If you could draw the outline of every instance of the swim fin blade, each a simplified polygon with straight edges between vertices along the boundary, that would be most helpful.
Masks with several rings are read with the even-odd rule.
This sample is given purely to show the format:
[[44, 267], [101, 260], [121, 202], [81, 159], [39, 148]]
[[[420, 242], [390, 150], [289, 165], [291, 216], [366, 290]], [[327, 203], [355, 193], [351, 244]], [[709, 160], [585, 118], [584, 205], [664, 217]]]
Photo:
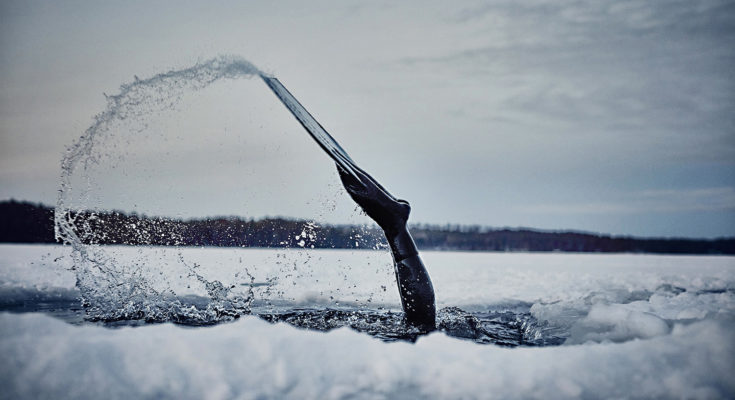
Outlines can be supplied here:
[[355, 171], [356, 165], [346, 152], [338, 143], [314, 118], [283, 85], [277, 78], [271, 76], [261, 75], [261, 77], [274, 93], [320, 146], [337, 164], [340, 167], [360, 183], [363, 183], [359, 176]]

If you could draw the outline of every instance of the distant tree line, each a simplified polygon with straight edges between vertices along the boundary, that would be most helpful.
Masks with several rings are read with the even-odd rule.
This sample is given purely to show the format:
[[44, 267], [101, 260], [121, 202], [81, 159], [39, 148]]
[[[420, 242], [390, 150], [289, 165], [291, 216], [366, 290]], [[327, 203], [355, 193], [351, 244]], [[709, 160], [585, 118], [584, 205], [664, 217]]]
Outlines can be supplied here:
[[711, 240], [689, 239], [673, 239], [616, 237], [576, 232], [548, 232], [529, 229], [469, 230], [464, 227], [444, 228], [436, 226], [411, 227], [411, 232], [419, 248], [442, 250], [489, 251], [596, 252], [682, 254], [735, 254], [735, 238], [727, 238]]
[[[72, 221], [76, 234], [82, 242], [89, 244], [134, 245], [246, 247], [294, 247], [317, 248], [376, 248], [384, 241], [382, 232], [376, 228], [345, 225], [323, 225], [308, 221], [280, 218], [269, 218], [258, 220], [247, 220], [236, 217], [221, 217], [186, 220], [146, 216], [115, 211], [94, 212], [84, 211], [63, 216]], [[44, 205], [11, 200], [0, 202], [0, 242], [11, 243], [55, 243], [54, 232], [54, 209]]]
[[[84, 211], [63, 216], [73, 220], [77, 235], [83, 243], [94, 244], [154, 245], [244, 247], [373, 248], [384, 246], [383, 232], [375, 227], [317, 224], [309, 221], [280, 218], [252, 219], [248, 220], [237, 217], [222, 217], [186, 220], [144, 216], [113, 211], [96, 212]], [[615, 237], [576, 232], [550, 232], [527, 229], [493, 229], [476, 226], [447, 225], [443, 226], [418, 224], [410, 228], [419, 249], [468, 251], [616, 252], [682, 254], [735, 254], [735, 237], [710, 240]], [[0, 202], [0, 243], [54, 243], [54, 210], [44, 205], [11, 200]]]

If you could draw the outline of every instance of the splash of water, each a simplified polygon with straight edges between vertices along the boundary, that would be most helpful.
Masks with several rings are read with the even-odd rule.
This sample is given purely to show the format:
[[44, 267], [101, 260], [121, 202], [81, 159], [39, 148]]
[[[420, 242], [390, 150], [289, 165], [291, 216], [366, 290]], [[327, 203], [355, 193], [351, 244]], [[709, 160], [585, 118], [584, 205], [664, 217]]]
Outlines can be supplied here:
[[121, 85], [119, 95], [106, 96], [108, 105], [105, 110], [94, 117], [92, 124], [77, 141], [68, 148], [61, 162], [61, 182], [57, 199], [55, 219], [55, 235], [57, 240], [73, 245], [80, 244], [80, 239], [75, 230], [74, 219], [69, 216], [70, 210], [71, 183], [72, 177], [79, 167], [88, 168], [90, 164], [99, 162], [99, 158], [93, 151], [96, 145], [105, 135], [109, 134], [114, 123], [131, 119], [139, 119], [173, 107], [181, 100], [183, 92], [200, 90], [221, 79], [232, 79], [262, 74], [259, 69], [249, 62], [241, 58], [226, 56], [220, 56], [188, 68], [168, 71], [143, 80], [136, 77], [134, 81]]
[[[154, 321], [193, 319], [205, 323], [247, 312], [253, 293], [243, 296], [233, 295], [228, 287], [217, 281], [208, 281], [191, 267], [182, 261], [190, 276], [194, 276], [205, 288], [211, 300], [206, 307], [198, 308], [175, 299], [176, 293], [165, 283], [163, 288], [157, 287], [146, 274], [145, 263], [133, 260], [121, 261], [94, 244], [95, 233], [91, 222], [96, 216], [86, 208], [92, 185], [88, 172], [91, 166], [100, 163], [105, 153], [96, 151], [121, 123], [134, 132], [142, 132], [147, 128], [147, 119], [164, 111], [174, 109], [185, 93], [203, 89], [220, 80], [245, 78], [263, 74], [258, 68], [244, 59], [230, 56], [220, 56], [187, 68], [172, 70], [144, 79], [136, 77], [134, 81], [122, 85], [118, 94], [106, 96], [107, 104], [105, 110], [95, 116], [92, 123], [80, 138], [67, 149], [61, 163], [61, 174], [55, 213], [55, 236], [58, 241], [71, 246], [77, 283], [90, 318], [111, 320], [120, 319], [142, 319]], [[74, 181], [75, 177], [82, 180], [81, 185]], [[81, 199], [77, 205], [74, 199]]]

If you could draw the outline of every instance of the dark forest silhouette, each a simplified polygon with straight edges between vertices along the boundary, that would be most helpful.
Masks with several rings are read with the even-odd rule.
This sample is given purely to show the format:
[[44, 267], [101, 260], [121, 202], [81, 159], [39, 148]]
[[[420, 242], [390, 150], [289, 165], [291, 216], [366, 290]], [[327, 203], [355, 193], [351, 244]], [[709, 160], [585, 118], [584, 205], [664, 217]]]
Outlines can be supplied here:
[[[84, 236], [84, 229], [79, 229], [78, 234], [84, 243], [137, 245], [246, 247], [373, 248], [383, 246], [383, 233], [376, 227], [316, 224], [310, 221], [281, 218], [269, 218], [257, 220], [234, 217], [221, 217], [185, 220], [155, 217], [111, 211], [100, 212], [84, 212], [65, 216], [76, 219], [75, 226], [88, 228], [94, 235]], [[493, 229], [476, 226], [449, 225], [445, 226], [420, 224], [409, 227], [418, 246], [422, 250], [479, 251], [606, 252], [681, 254], [735, 254], [735, 237], [711, 240], [616, 237], [577, 232], [551, 232], [528, 229]], [[11, 200], [0, 202], [0, 243], [54, 243], [54, 209], [44, 205]]]

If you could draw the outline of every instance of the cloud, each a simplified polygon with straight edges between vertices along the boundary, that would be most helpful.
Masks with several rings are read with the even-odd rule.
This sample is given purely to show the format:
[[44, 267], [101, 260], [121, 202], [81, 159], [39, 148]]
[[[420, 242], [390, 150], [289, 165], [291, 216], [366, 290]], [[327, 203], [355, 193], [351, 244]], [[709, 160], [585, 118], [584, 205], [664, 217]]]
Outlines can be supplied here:
[[664, 158], [732, 162], [735, 158], [735, 113], [735, 46], [735, 3], [719, 1], [678, 1], [674, 2], [610, 1], [582, 3], [575, 1], [538, 1], [534, 2], [495, 2], [473, 6], [458, 12], [451, 21], [481, 39], [456, 40], [456, 45], [431, 54], [414, 54], [400, 60], [408, 68], [441, 70], [462, 80], [473, 81], [477, 94], [469, 101], [458, 104], [454, 112], [490, 122], [502, 116], [524, 125], [538, 126], [565, 136], [624, 136], [633, 140], [623, 144], [644, 147]]

